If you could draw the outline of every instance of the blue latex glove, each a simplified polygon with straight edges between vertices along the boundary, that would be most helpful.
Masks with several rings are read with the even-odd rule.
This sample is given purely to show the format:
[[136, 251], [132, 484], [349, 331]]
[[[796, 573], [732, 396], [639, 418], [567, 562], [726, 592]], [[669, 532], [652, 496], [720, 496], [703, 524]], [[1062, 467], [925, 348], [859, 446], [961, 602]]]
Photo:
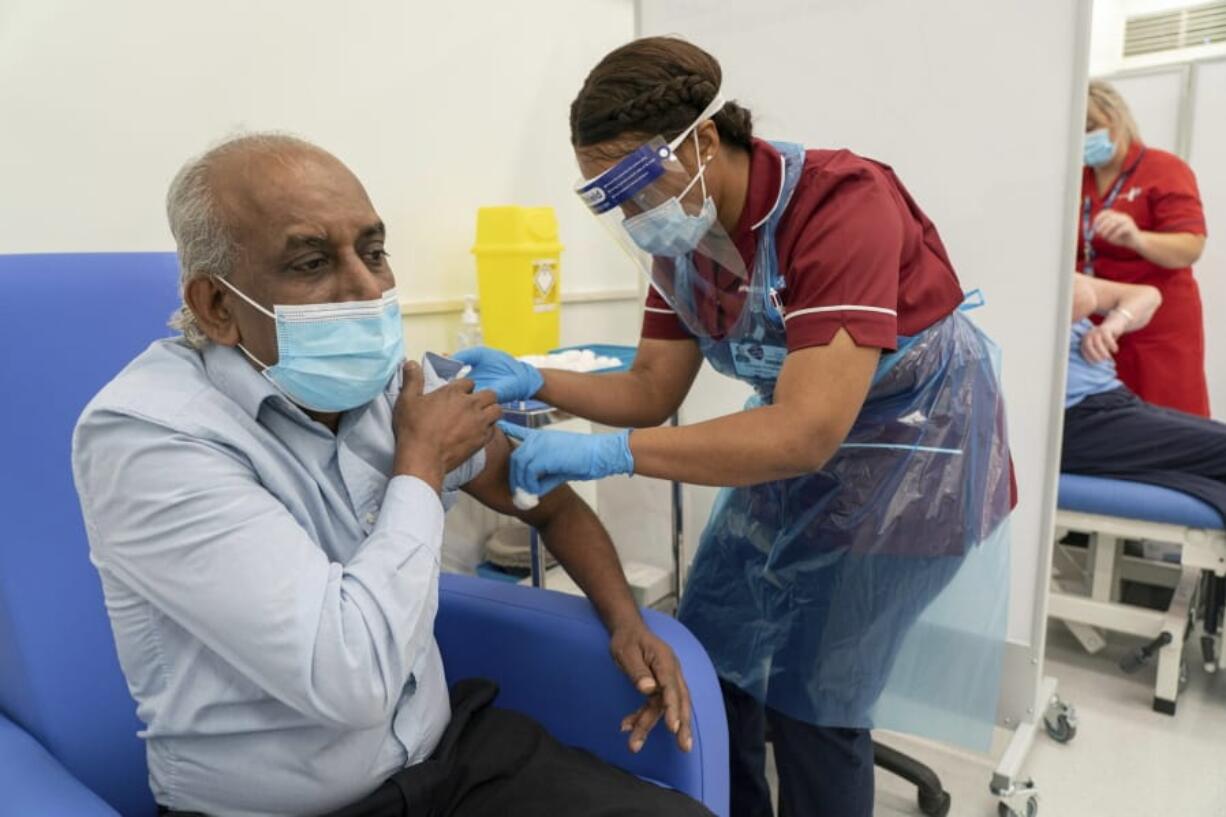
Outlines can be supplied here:
[[493, 391], [500, 403], [532, 399], [543, 385], [543, 378], [537, 368], [517, 360], [504, 352], [486, 347], [475, 347], [458, 351], [451, 357], [471, 367], [471, 372], [466, 376], [475, 382], [476, 390], [488, 389]]
[[568, 481], [600, 479], [609, 475], [634, 473], [634, 461], [629, 445], [629, 430], [603, 434], [591, 434], [531, 429], [501, 421], [499, 425], [508, 436], [521, 442], [510, 455], [510, 485], [513, 495], [517, 490], [540, 497]]

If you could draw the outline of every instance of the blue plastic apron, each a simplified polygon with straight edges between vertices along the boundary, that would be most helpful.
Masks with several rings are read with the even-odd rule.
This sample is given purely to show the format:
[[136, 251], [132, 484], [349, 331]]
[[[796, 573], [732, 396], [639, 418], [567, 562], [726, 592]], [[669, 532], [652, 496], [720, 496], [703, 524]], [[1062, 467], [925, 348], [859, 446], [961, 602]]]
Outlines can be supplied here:
[[[843, 446], [821, 471], [791, 479], [720, 491], [686, 583], [679, 616], [707, 648], [720, 676], [790, 717], [823, 726], [898, 729], [985, 751], [995, 720], [1008, 610], [1010, 463], [994, 345], [959, 311], [913, 337], [900, 339], [898, 352], [883, 353], [864, 405]], [[781, 202], [759, 233], [757, 253], [744, 306], [732, 330], [716, 339], [692, 325], [707, 360], [719, 371], [756, 389], [745, 409], [770, 404], [787, 348], [777, 293], [784, 287], [775, 247], [775, 233], [800, 176], [805, 150], [796, 144], [777, 144], [786, 164]], [[696, 274], [692, 266], [678, 262], [679, 276]], [[694, 291], [682, 281], [675, 292]]]

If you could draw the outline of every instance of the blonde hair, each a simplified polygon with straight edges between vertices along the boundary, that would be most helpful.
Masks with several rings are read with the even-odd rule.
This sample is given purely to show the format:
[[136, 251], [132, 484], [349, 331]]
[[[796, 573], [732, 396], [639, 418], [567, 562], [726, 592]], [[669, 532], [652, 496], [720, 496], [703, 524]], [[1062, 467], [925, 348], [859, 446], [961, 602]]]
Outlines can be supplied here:
[[1129, 144], [1140, 140], [1139, 129], [1125, 100], [1113, 86], [1102, 80], [1092, 80], [1089, 85], [1088, 98], [1089, 106], [1097, 108], [1104, 118], [1128, 139]]

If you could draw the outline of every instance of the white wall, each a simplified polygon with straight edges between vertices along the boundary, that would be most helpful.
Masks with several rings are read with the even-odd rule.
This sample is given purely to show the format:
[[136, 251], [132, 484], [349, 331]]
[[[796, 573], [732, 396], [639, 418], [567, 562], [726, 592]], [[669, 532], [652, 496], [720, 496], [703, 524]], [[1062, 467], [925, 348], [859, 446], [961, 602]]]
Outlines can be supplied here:
[[173, 250], [162, 209], [166, 185], [183, 160], [236, 129], [283, 129], [299, 134], [334, 152], [360, 176], [389, 228], [389, 246], [406, 306], [410, 348], [447, 348], [452, 340], [455, 301], [476, 287], [471, 255], [476, 209], [483, 204], [549, 204], [557, 209], [563, 243], [563, 291], [624, 299], [564, 307], [564, 341], [634, 341], [638, 329], [637, 276], [570, 192], [577, 174], [568, 142], [567, 107], [592, 64], [633, 34], [634, 8], [627, 0], [546, 0], [428, 3], [370, 0], [343, 3], [320, 0], [219, 0], [215, 2], [3, 0], [0, 10], [0, 252]]
[[1194, 270], [1201, 289], [1204, 306], [1206, 338], [1206, 367], [1213, 417], [1226, 422], [1226, 324], [1221, 320], [1226, 311], [1226, 59], [1196, 65], [1195, 86], [1193, 93], [1188, 161], [1197, 175], [1206, 218], [1208, 233], [1205, 250]]
[[[1050, 540], [1055, 464], [1048, 451], [1060, 430], [1057, 422], [1062, 391], [1076, 171], [1072, 158], [1084, 113], [1083, 89], [1074, 88], [1080, 32], [1078, 4], [1062, 0], [1009, 4], [961, 0], [945, 3], [774, 0], [713, 6], [696, 0], [642, 0], [642, 33], [680, 33], [712, 52], [724, 64], [724, 93], [753, 110], [759, 134], [825, 147], [847, 147], [892, 164], [942, 234], [965, 288], [983, 287], [989, 306], [974, 315], [1003, 348], [1010, 430], [1021, 494], [1015, 525], [1010, 637], [1026, 644], [1032, 638], [1044, 544]], [[716, 401], [705, 399], [690, 416], [709, 413]], [[724, 406], [735, 405], [734, 390], [723, 389]]]

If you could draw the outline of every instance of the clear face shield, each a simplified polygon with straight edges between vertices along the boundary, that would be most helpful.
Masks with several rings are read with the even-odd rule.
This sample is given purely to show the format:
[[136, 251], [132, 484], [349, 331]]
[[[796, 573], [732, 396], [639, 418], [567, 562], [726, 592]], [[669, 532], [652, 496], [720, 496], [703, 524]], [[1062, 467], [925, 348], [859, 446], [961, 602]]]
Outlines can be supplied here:
[[[719, 94], [687, 129], [670, 142], [657, 135], [590, 180], [581, 180], [575, 188], [580, 197], [695, 334], [722, 335], [735, 320], [744, 301], [748, 271], [737, 247], [719, 221], [714, 200], [709, 196], [704, 178], [708, 158], [700, 153], [696, 129], [726, 105]], [[686, 168], [676, 153], [689, 137], [693, 142], [697, 166], [695, 174]]]

